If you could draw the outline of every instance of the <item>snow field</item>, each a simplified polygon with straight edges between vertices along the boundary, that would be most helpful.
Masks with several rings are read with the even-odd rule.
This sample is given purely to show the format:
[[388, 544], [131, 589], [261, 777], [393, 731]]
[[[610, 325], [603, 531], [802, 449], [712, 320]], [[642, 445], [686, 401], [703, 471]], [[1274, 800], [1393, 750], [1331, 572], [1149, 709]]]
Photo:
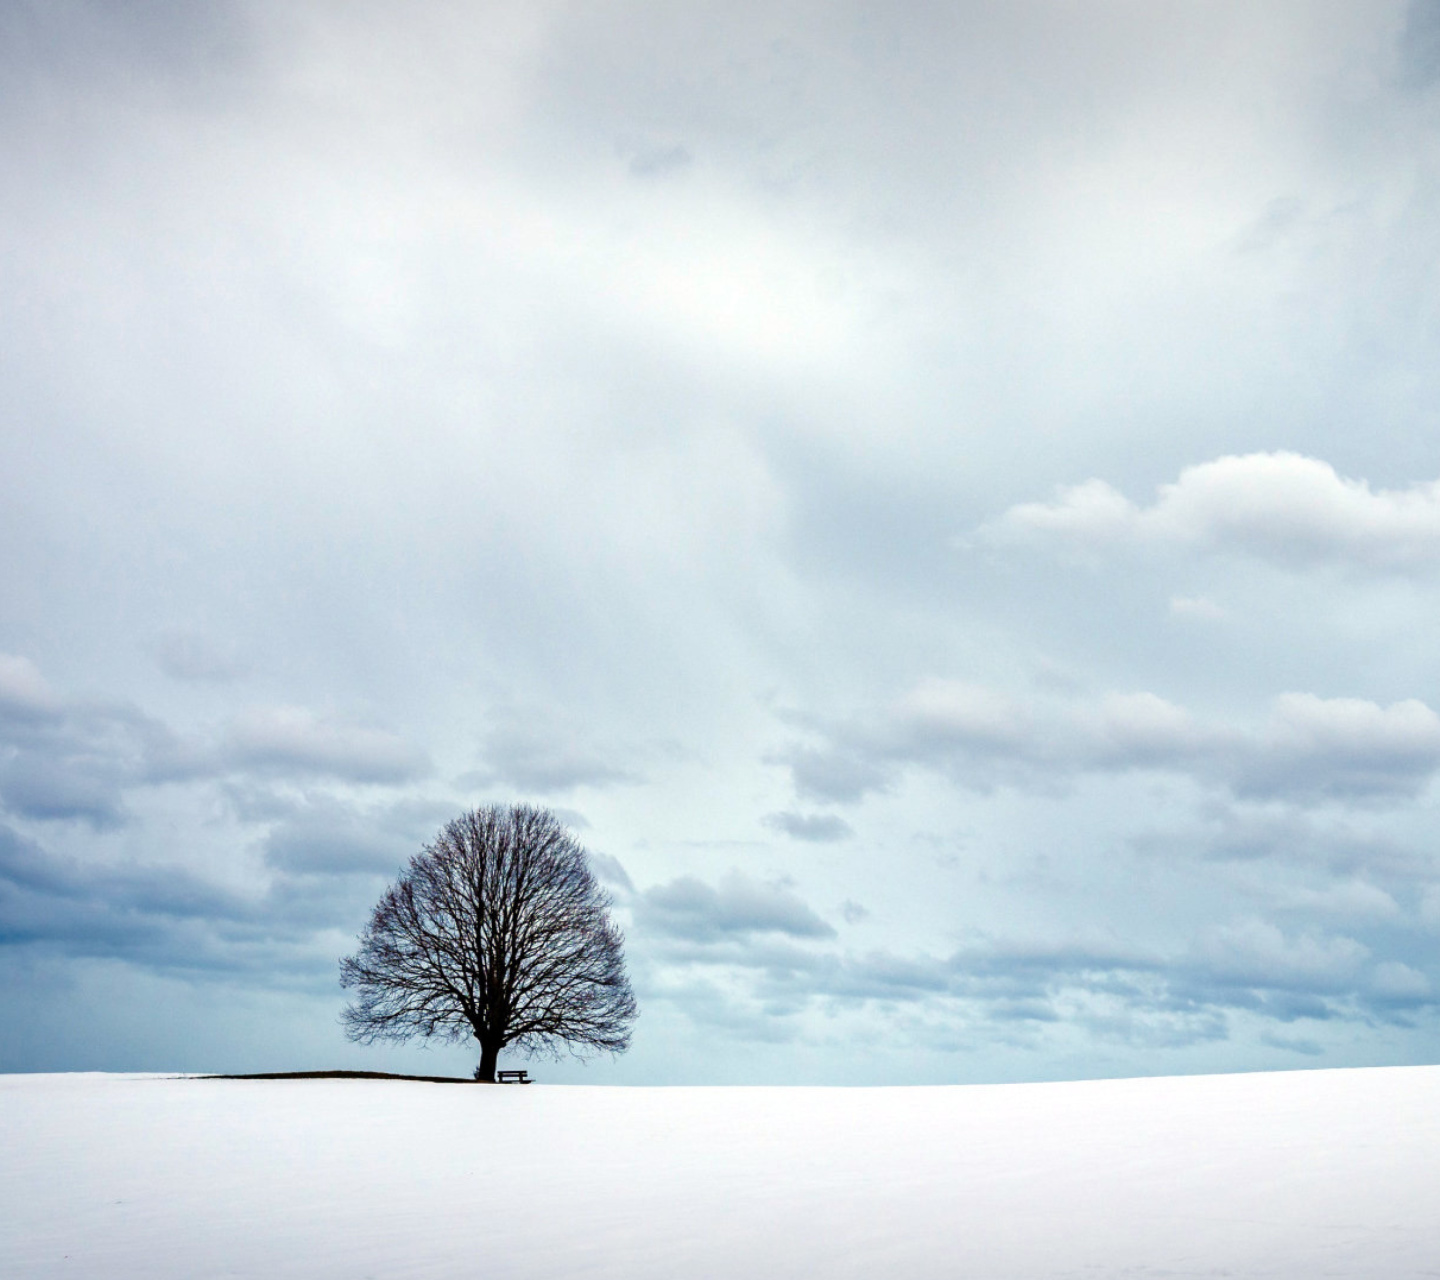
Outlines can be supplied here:
[[0, 1076], [0, 1277], [94, 1277], [108, 1280], [492, 1278], [611, 1277], [639, 1280], [725, 1280], [848, 1276], [991, 1280], [1133, 1276], [1400, 1277], [1440, 1275], [1440, 1068], [1422, 1067], [1030, 1085], [876, 1089], [489, 1087], [353, 1080], [229, 1081], [110, 1075]]

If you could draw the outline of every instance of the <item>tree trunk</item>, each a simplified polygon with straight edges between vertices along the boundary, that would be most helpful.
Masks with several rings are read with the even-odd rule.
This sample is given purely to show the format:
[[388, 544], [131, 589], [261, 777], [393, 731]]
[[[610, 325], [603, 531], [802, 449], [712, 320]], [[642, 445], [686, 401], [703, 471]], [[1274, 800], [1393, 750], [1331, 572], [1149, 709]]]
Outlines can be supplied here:
[[474, 1078], [479, 1082], [494, 1083], [498, 1057], [499, 1048], [497, 1044], [482, 1041], [480, 1062], [475, 1072]]

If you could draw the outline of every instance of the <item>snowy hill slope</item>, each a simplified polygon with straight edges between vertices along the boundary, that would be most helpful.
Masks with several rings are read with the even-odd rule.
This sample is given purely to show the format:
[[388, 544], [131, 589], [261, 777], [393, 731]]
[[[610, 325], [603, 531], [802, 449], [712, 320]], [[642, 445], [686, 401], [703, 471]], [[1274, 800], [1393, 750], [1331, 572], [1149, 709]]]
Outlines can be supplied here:
[[0, 1076], [0, 1276], [170, 1280], [226, 1276], [279, 1278], [622, 1277], [632, 1280], [861, 1276], [1003, 1278], [1150, 1276], [1400, 1277], [1440, 1275], [1440, 1067], [1007, 1086], [890, 1089], [473, 1087], [356, 1080], [231, 1081], [100, 1075]]

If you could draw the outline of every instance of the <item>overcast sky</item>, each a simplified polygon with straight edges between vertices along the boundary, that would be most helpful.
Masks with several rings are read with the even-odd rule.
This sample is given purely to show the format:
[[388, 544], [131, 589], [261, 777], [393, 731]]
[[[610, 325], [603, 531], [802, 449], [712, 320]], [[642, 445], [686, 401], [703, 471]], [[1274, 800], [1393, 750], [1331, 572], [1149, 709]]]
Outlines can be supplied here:
[[543, 1079], [609, 1082], [949, 1082], [1435, 1061], [1440, 1048], [1440, 1], [1337, 0], [653, 3], [0, 0], [0, 1069], [470, 1069], [471, 1049], [362, 1049], [342, 1039], [337, 967], [387, 880], [447, 819], [474, 804], [523, 800], [556, 808], [594, 854], [616, 898], [642, 1012], [630, 1055], [539, 1069]]

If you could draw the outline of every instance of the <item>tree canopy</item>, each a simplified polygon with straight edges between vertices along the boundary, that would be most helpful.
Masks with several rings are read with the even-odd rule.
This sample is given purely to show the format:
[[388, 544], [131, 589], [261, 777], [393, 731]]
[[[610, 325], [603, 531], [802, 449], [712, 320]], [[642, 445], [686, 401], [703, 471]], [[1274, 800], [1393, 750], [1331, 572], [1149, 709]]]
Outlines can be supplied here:
[[356, 992], [342, 1018], [349, 1038], [365, 1043], [425, 1036], [457, 1041], [473, 1036], [481, 1049], [476, 1079], [493, 1082], [499, 1052], [510, 1047], [532, 1054], [624, 1052], [638, 1008], [625, 969], [622, 933], [610, 918], [611, 900], [597, 882], [584, 848], [550, 811], [519, 805], [476, 808], [448, 823], [383, 894], [359, 938], [356, 953], [341, 960], [341, 985]]

